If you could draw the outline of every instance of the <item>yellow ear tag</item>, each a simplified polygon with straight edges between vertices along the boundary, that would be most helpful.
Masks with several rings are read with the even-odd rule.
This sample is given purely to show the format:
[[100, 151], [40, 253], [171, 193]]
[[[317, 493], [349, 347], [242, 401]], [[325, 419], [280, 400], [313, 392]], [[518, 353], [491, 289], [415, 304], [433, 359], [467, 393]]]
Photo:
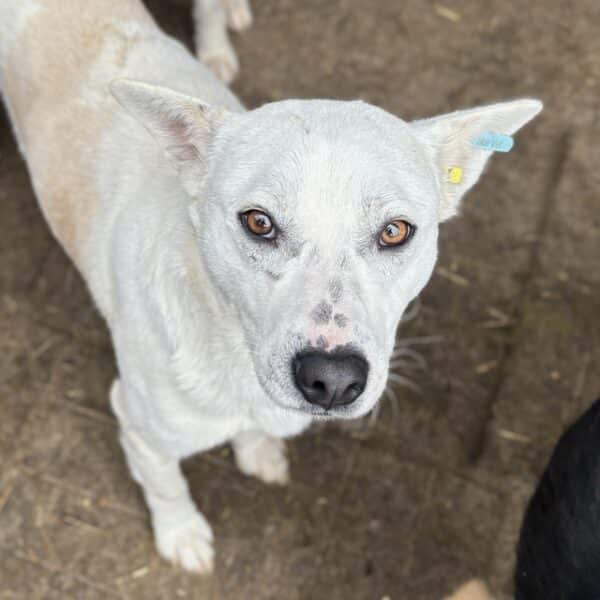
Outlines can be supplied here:
[[463, 174], [462, 168], [458, 167], [447, 167], [447, 181], [453, 184], [457, 184], [461, 183]]

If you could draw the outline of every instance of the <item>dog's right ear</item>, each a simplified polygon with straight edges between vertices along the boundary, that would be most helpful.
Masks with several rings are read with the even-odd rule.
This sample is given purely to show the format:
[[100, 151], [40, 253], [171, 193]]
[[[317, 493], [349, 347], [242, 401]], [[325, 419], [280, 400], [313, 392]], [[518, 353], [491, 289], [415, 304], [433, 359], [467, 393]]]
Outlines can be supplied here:
[[192, 97], [177, 93], [169, 89], [131, 80], [121, 79], [111, 82], [110, 90], [116, 100], [146, 128], [161, 146], [167, 158], [179, 174], [184, 187], [190, 196], [197, 196], [205, 171], [206, 157], [210, 143], [215, 131], [228, 113], [223, 109], [212, 107]]

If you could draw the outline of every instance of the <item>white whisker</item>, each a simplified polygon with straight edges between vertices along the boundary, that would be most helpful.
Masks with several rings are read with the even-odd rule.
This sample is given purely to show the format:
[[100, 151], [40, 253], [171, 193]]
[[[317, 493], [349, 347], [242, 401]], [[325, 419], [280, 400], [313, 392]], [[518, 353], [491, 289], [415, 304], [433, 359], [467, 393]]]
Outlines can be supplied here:
[[406, 337], [399, 339], [397, 343], [400, 347], [417, 345], [421, 345], [444, 342], [443, 336], [420, 336], [418, 337]]
[[[406, 348], [398, 351], [392, 355], [393, 360], [389, 364], [393, 367], [397, 365], [400, 366], [404, 364], [408, 365], [412, 363], [423, 369], [425, 369], [427, 365], [426, 360], [420, 354], [413, 350]], [[406, 360], [408, 357], [409, 361]]]
[[420, 394], [422, 394], [421, 388], [414, 381], [409, 378], [392, 372], [388, 377], [388, 381], [395, 383], [404, 387], [407, 387]]
[[406, 311], [402, 317], [400, 322], [404, 324], [409, 322], [413, 320], [417, 316], [420, 311], [421, 303], [420, 299], [416, 299], [411, 303]]

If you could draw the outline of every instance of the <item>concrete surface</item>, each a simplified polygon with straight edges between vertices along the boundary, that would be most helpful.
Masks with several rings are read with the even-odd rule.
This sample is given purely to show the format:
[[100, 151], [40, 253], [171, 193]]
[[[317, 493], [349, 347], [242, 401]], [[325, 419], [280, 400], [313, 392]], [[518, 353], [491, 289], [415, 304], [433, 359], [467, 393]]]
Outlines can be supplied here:
[[[420, 315], [399, 332], [404, 337], [441, 336], [442, 341], [414, 346], [428, 362], [427, 371], [414, 374], [422, 393], [397, 388], [397, 402], [386, 401], [374, 426], [343, 430], [335, 426], [313, 431], [290, 443], [293, 483], [286, 489], [272, 489], [237, 473], [226, 447], [190, 460], [185, 465], [196, 500], [215, 528], [218, 558], [213, 578], [190, 577], [162, 563], [155, 553], [142, 497], [126, 472], [106, 394], [115, 370], [109, 337], [80, 279], [44, 226], [5, 116], [0, 126], [0, 598], [37, 599], [370, 599], [439, 599], [471, 575], [485, 578], [499, 596], [509, 593], [514, 544], [524, 504], [558, 434], [600, 391], [600, 119], [600, 4], [595, 0], [576, 3], [466, 0], [440, 3], [415, 0], [254, 0], [256, 27], [233, 38], [241, 56], [242, 75], [234, 87], [249, 106], [286, 97], [364, 98], [409, 119], [516, 96], [537, 96], [547, 104], [543, 116], [523, 131], [512, 154], [496, 157], [481, 184], [468, 197], [462, 216], [443, 226], [439, 267], [421, 299]], [[151, 0], [151, 8], [166, 29], [190, 44], [192, 32], [188, 0]]]

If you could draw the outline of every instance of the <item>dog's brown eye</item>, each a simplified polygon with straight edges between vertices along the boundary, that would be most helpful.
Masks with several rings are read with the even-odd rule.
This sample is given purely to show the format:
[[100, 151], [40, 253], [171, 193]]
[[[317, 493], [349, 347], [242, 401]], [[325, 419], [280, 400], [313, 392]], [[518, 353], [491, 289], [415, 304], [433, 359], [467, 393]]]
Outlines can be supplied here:
[[407, 242], [413, 232], [413, 226], [409, 223], [403, 220], [398, 219], [386, 224], [380, 235], [379, 244], [384, 247], [388, 247], [399, 246]]
[[276, 232], [276, 230], [270, 216], [260, 210], [254, 209], [243, 213], [242, 219], [247, 229], [254, 235], [268, 239], [274, 239]]

